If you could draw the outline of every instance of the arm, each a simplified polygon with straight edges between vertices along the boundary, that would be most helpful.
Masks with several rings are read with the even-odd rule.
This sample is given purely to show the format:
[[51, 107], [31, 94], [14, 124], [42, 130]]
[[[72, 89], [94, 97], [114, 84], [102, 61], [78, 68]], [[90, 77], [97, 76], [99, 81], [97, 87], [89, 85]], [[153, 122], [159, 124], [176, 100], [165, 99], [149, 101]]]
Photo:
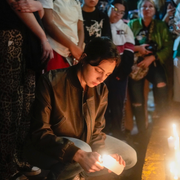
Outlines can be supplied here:
[[153, 52], [147, 50], [146, 47], [147, 46], [149, 46], [149, 44], [143, 44], [141, 45], [135, 45], [134, 50], [134, 52], [138, 52], [142, 54], [143, 55], [147, 55]]
[[58, 42], [68, 48], [69, 48], [69, 49], [74, 57], [77, 59], [79, 59], [81, 56], [82, 52], [83, 52], [81, 48], [79, 47], [68, 38], [55, 24], [53, 20], [53, 10], [51, 9], [45, 9], [45, 13], [43, 19], [44, 26], [49, 35]]
[[102, 132], [102, 130], [105, 126], [105, 120], [104, 115], [107, 107], [108, 93], [107, 87], [104, 84], [104, 87], [102, 89], [101, 96], [101, 100], [98, 107], [97, 112], [97, 113], [93, 130], [92, 138], [90, 143], [90, 147], [91, 145], [93, 151], [101, 152], [103, 150], [104, 146], [104, 141], [106, 137], [105, 133]]
[[[35, 17], [32, 13], [22, 13], [18, 11], [13, 9], [14, 11], [17, 15], [28, 28], [40, 39], [42, 45], [43, 53], [42, 57], [42, 61], [46, 61], [44, 60], [51, 58], [49, 59], [53, 58], [53, 54], [52, 49], [48, 42], [47, 41], [46, 35], [45, 34], [43, 30], [39, 24], [38, 23]], [[6, 1], [10, 4], [15, 1], [13, 0], [8, 0]]]
[[11, 3], [11, 6], [14, 10], [19, 11], [23, 13], [30, 13], [38, 11], [40, 18], [42, 18], [44, 14], [44, 11], [42, 5], [39, 1], [29, 0], [20, 0], [18, 1], [13, 1], [15, 2]]
[[167, 25], [169, 21], [169, 17], [173, 16], [175, 12], [175, 8], [170, 4], [168, 4], [167, 9], [167, 11], [162, 21], [166, 22]]
[[78, 45], [83, 51], [84, 37], [84, 31], [83, 22], [84, 21], [78, 20], [78, 36], [79, 40]]
[[53, 92], [51, 84], [49, 80], [46, 76], [47, 75], [43, 75], [40, 79], [36, 89], [36, 97], [34, 102], [32, 106], [31, 115], [31, 136], [33, 145], [40, 151], [42, 151], [49, 156], [54, 158], [62, 162], [71, 162], [73, 158], [73, 157], [78, 150], [79, 148], [75, 146], [72, 142], [67, 139], [58, 137], [56, 136], [51, 128], [51, 124], [50, 119], [52, 111], [52, 102]]
[[[116, 71], [117, 73], [115, 75], [117, 80], [121, 80], [126, 78], [130, 73], [132, 70], [132, 66], [134, 63], [134, 44], [135, 44], [134, 40], [134, 36], [131, 30], [128, 26], [124, 26], [126, 27], [125, 34], [125, 40], [124, 45], [123, 43], [124, 48], [120, 48], [119, 50], [121, 55], [121, 62], [119, 66]], [[121, 52], [122, 50], [120, 49], [124, 49], [123, 52]]]
[[[160, 60], [163, 65], [165, 61], [171, 56], [172, 56], [173, 42], [172, 37], [165, 23], [162, 23], [158, 31], [160, 33], [158, 33], [160, 37], [159, 37], [157, 42], [160, 47], [160, 48], [157, 52], [156, 54], [159, 60]], [[158, 42], [159, 41], [161, 42]]]

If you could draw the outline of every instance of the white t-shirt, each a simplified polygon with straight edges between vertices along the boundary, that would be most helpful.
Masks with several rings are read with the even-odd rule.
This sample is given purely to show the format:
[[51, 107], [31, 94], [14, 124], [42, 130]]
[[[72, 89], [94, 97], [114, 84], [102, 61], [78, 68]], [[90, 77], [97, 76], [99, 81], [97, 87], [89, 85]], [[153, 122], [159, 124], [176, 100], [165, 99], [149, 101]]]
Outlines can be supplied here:
[[[79, 39], [78, 38], [78, 31], [77, 27], [78, 21], [79, 20], [83, 21], [82, 12], [79, 0], [37, 0], [40, 1], [42, 3], [43, 7], [44, 8], [53, 10], [53, 14], [54, 22], [57, 26], [70, 40], [76, 44], [78, 44]], [[63, 56], [66, 57], [68, 56], [70, 52], [68, 48], [62, 45], [48, 35], [47, 36], [49, 42], [54, 51]]]

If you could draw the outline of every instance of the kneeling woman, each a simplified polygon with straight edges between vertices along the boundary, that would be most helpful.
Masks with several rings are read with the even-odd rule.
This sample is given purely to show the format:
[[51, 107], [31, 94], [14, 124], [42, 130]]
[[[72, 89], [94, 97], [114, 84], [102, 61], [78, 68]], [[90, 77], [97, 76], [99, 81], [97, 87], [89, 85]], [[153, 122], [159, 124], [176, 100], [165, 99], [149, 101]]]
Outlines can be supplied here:
[[103, 174], [108, 172], [100, 163], [100, 154], [102, 153], [111, 154], [119, 163], [124, 165], [127, 170], [136, 164], [136, 152], [127, 144], [119, 140], [104, 134], [101, 130], [104, 128], [105, 124], [104, 114], [107, 106], [108, 91], [106, 86], [103, 82], [113, 71], [120, 61], [116, 46], [107, 38], [94, 38], [87, 46], [79, 64], [65, 69], [60, 69], [51, 71], [42, 76], [37, 87], [36, 98], [32, 110], [31, 116], [32, 116], [31, 137], [26, 146], [25, 151], [29, 161], [34, 164], [43, 169], [49, 169], [50, 171], [47, 179], [63, 179], [63, 180], [72, 178], [81, 172], [85, 176], [95, 176]]

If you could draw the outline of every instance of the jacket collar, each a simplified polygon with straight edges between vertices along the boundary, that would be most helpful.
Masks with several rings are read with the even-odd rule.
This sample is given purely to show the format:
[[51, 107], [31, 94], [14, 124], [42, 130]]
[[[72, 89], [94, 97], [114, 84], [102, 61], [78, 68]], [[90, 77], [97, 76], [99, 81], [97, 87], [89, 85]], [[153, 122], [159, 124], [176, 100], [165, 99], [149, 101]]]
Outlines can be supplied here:
[[83, 90], [81, 89], [83, 89], [77, 76], [77, 72], [80, 66], [79, 64], [72, 66], [68, 68], [67, 73], [67, 77], [71, 83], [75, 88]]

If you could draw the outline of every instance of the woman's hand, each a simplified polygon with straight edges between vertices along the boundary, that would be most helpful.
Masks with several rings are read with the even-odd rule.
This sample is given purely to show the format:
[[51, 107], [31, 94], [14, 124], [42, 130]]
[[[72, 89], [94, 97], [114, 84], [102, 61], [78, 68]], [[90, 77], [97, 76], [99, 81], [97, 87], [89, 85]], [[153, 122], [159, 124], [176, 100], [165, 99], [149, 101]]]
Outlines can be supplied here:
[[174, 15], [176, 9], [174, 8], [176, 7], [174, 7], [169, 3], [167, 7], [167, 12], [166, 13], [168, 17], [170, 17]]
[[167, 10], [165, 16], [163, 17], [163, 21], [167, 23], [167, 25], [169, 21], [169, 17], [173, 16], [175, 12], [175, 8], [169, 3], [167, 7]]
[[139, 63], [138, 64], [139, 68], [140, 67], [146, 68], [149, 67], [150, 64], [155, 60], [155, 56], [153, 55], [149, 56], [146, 56], [143, 61], [142, 61]]
[[51, 59], [54, 57], [52, 48], [51, 47], [48, 41], [49, 40], [44, 40], [46, 41], [41, 41], [42, 49], [42, 55], [41, 59], [42, 63]]
[[12, 1], [11, 6], [14, 10], [19, 11], [23, 13], [30, 13], [43, 10], [42, 4], [40, 2], [32, 0], [21, 0], [17, 1], [13, 2]]
[[101, 163], [103, 163], [100, 160], [100, 154], [99, 154], [96, 152], [87, 152], [80, 150], [78, 150], [74, 156], [73, 160], [79, 163], [81, 166], [85, 171], [91, 173], [89, 172], [94, 172], [102, 170], [104, 168]]
[[150, 45], [148, 44], [143, 44], [139, 46], [135, 46], [135, 51], [137, 51], [143, 55], [146, 55], [153, 52], [147, 50], [146, 47]]
[[73, 43], [71, 44], [73, 45], [69, 47], [69, 49], [71, 53], [72, 56], [77, 60], [79, 60], [83, 52], [83, 49]]
[[[125, 168], [126, 164], [125, 161], [123, 159], [120, 155], [116, 154], [111, 154], [110, 156], [114, 158], [114, 160], [115, 158], [117, 162], [118, 161], [121, 166], [122, 164]], [[112, 171], [108, 170], [109, 173], [112, 173], [110, 172]]]

